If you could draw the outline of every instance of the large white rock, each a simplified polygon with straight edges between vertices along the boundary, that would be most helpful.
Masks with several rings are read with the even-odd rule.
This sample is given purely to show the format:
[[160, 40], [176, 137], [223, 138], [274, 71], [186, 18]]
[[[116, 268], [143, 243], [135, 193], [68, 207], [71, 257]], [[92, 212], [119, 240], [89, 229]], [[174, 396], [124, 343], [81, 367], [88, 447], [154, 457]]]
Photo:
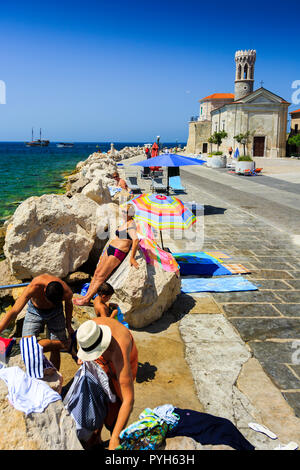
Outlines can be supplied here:
[[117, 302], [125, 318], [131, 327], [138, 328], [142, 328], [152, 323], [162, 317], [163, 313], [171, 307], [180, 291], [181, 281], [174, 273], [164, 271], [161, 267], [155, 267], [147, 264], [142, 253], [138, 251], [136, 258], [139, 265], [139, 270], [130, 265], [130, 253], [125, 259], [113, 275], [107, 281], [116, 289], [112, 302]]
[[[97, 210], [99, 206], [95, 202], [81, 194], [77, 194], [70, 199], [66, 196], [56, 195], [45, 195], [41, 197], [32, 197], [24, 201], [15, 212], [11, 223], [7, 228], [4, 249], [5, 255], [9, 262], [11, 271], [18, 279], [27, 279], [46, 272], [62, 278], [75, 271], [88, 259], [91, 251], [98, 240], [97, 235]], [[105, 241], [100, 241], [103, 247]]]

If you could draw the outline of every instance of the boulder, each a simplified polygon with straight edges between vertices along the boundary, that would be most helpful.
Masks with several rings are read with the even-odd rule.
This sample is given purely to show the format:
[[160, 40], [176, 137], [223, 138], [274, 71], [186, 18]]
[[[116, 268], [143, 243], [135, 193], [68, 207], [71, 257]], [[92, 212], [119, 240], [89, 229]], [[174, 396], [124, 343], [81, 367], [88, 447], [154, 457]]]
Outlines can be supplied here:
[[[9, 263], [7, 259], [2, 260], [4, 261], [0, 261], [0, 279], [1, 285], [10, 285], [17, 284], [20, 282], [16, 277], [12, 275], [10, 268]], [[12, 292], [11, 289], [0, 289], [0, 299], [3, 299], [8, 298], [12, 296]]]
[[74, 285], [80, 283], [86, 283], [90, 281], [91, 276], [87, 273], [79, 271], [77, 271], [75, 272], [70, 274], [63, 280], [69, 285]]
[[96, 202], [99, 205], [108, 203], [112, 200], [111, 199], [110, 193], [108, 187], [104, 183], [104, 178], [101, 177], [102, 175], [101, 176], [87, 184], [82, 190], [82, 194]]
[[[41, 413], [31, 413], [26, 415], [22, 412], [15, 409], [9, 402], [7, 398], [7, 387], [4, 381], [0, 379], [0, 425], [1, 429], [0, 450], [83, 450], [82, 446], [77, 438], [75, 421], [68, 413], [61, 400], [49, 404], [47, 408]], [[23, 362], [19, 354], [9, 360], [9, 366], [17, 366], [25, 370]], [[55, 388], [48, 376], [47, 382]]]
[[130, 255], [126, 257], [114, 274], [107, 281], [114, 287], [115, 291], [112, 301], [118, 304], [124, 316], [126, 322], [133, 328], [142, 328], [152, 323], [162, 317], [163, 313], [171, 307], [180, 291], [181, 282], [175, 273], [164, 271], [161, 267], [157, 267], [147, 264], [142, 252], [138, 251], [136, 258], [139, 265], [139, 270], [130, 265]]
[[[16, 210], [11, 223], [7, 229], [4, 250], [5, 255], [9, 262], [11, 272], [19, 279], [28, 279], [44, 273], [48, 273], [63, 278], [72, 272], [76, 271], [81, 265], [87, 261], [97, 239], [97, 225], [98, 221], [96, 215], [98, 206], [95, 202], [81, 194], [77, 194], [70, 199], [65, 196], [57, 195], [46, 195], [39, 197], [32, 197], [24, 201]], [[104, 246], [105, 241], [97, 240], [98, 245]]]

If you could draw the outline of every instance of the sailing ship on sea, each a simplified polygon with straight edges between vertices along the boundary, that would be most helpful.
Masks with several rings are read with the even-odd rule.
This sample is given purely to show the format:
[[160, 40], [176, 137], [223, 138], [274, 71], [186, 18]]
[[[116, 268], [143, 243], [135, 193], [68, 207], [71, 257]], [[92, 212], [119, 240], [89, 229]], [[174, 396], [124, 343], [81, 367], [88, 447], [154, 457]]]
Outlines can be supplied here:
[[32, 129], [32, 139], [30, 142], [26, 142], [26, 146], [29, 147], [37, 147], [35, 146], [45, 147], [49, 145], [50, 141], [48, 140], [43, 140], [41, 136], [42, 135], [41, 131], [41, 127], [40, 130], [40, 139], [34, 140], [33, 135], [33, 127]]

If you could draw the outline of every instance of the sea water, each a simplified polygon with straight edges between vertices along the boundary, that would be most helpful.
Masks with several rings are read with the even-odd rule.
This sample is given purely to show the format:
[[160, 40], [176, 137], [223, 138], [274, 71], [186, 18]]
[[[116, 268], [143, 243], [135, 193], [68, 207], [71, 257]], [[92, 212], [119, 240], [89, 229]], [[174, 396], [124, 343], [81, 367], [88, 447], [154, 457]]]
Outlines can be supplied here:
[[[25, 142], [0, 142], [0, 225], [13, 214], [18, 205], [27, 198], [33, 196], [38, 196], [49, 193], [63, 193], [64, 174], [73, 171], [78, 162], [87, 159], [90, 154], [99, 150], [106, 153], [110, 148], [111, 143], [74, 143], [73, 148], [58, 148], [55, 143], [50, 143], [48, 147], [26, 147]], [[135, 143], [124, 143], [120, 142], [114, 144], [117, 151], [126, 146], [143, 146], [145, 142]], [[175, 146], [175, 143], [168, 143], [167, 146]]]

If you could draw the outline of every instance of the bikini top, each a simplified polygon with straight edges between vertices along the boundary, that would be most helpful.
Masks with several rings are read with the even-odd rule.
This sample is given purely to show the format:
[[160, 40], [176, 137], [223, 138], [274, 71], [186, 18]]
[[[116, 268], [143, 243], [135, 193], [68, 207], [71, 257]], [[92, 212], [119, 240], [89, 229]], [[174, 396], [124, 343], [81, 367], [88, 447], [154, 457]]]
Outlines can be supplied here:
[[128, 228], [121, 231], [117, 230], [116, 231], [115, 233], [118, 238], [120, 238], [125, 239], [125, 238], [132, 241], [132, 239], [129, 233], [128, 234], [128, 230], [135, 228], [133, 227], [128, 227]]

